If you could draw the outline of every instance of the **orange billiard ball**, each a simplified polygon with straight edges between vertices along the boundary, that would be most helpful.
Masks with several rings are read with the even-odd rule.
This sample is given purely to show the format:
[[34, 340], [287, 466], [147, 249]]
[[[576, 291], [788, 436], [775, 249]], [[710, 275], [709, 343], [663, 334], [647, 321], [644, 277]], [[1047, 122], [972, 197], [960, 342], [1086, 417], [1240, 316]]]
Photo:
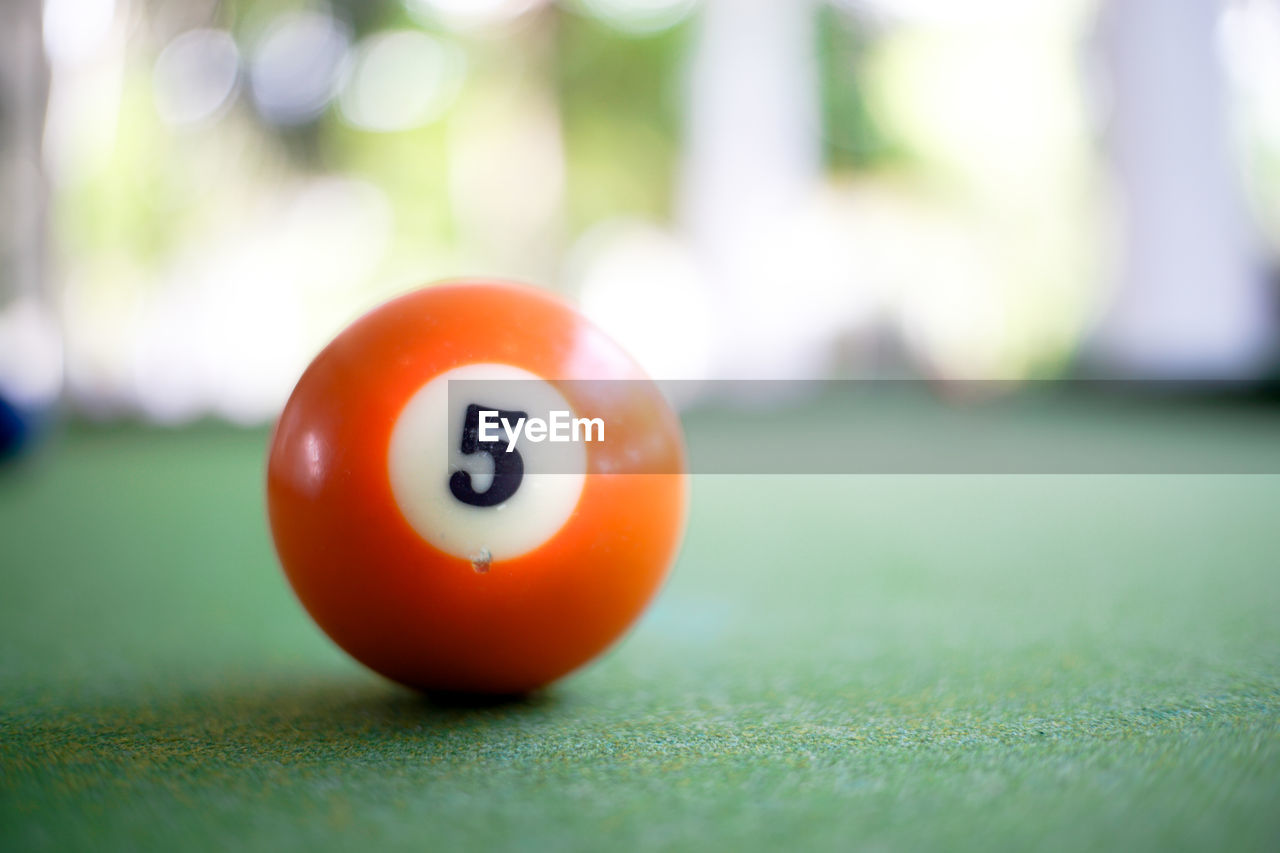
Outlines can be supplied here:
[[527, 692], [564, 675], [601, 653], [629, 627], [659, 588], [680, 544], [687, 508], [685, 453], [679, 421], [656, 386], [627, 354], [575, 310], [549, 294], [521, 285], [485, 281], [438, 284], [394, 299], [355, 321], [319, 354], [300, 378], [273, 432], [267, 470], [267, 503], [274, 543], [288, 580], [312, 618], [347, 653], [388, 678], [419, 689], [503, 693]]

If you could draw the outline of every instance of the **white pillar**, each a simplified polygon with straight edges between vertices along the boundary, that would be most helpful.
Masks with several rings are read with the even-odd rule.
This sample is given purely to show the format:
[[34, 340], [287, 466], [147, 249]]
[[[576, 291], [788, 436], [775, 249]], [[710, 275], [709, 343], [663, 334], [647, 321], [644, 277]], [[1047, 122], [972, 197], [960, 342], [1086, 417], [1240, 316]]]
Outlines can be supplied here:
[[709, 280], [718, 320], [719, 374], [746, 377], [790, 376], [805, 372], [803, 332], [780, 317], [779, 307], [789, 298], [788, 283], [777, 275], [781, 236], [810, 198], [822, 172], [817, 77], [813, 59], [815, 9], [812, 0], [705, 0], [692, 66], [687, 109], [685, 157], [680, 198], [682, 219]]
[[19, 298], [42, 298], [45, 285], [47, 192], [42, 163], [41, 150], [50, 76], [43, 50], [41, 0], [5, 0], [0, 5], [0, 117], [0, 226], [0, 308]]
[[1222, 4], [1217, 0], [1107, 0], [1101, 13], [1100, 40], [1109, 78], [1112, 112], [1109, 143], [1122, 209], [1121, 268], [1114, 301], [1100, 331], [1098, 345], [1106, 364], [1121, 375], [1149, 378], [1239, 378], [1254, 375], [1261, 369], [1274, 333], [1260, 251], [1253, 238], [1235, 168], [1227, 116], [1224, 73], [1215, 49]]

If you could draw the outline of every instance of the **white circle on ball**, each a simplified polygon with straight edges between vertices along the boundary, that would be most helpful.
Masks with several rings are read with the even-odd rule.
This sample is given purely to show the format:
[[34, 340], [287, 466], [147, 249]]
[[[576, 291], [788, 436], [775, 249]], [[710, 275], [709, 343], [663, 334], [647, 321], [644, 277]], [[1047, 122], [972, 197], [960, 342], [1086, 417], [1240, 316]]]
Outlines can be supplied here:
[[[554, 411], [572, 413], [570, 405], [551, 383], [525, 370], [506, 364], [478, 363], [451, 369], [431, 379], [408, 400], [393, 427], [388, 452], [388, 474], [393, 495], [402, 514], [417, 533], [442, 552], [471, 561], [477, 571], [487, 571], [491, 563], [528, 554], [554, 536], [574, 512], [585, 484], [586, 448], [582, 441], [529, 441], [522, 434], [514, 443], [523, 472], [513, 493], [491, 506], [460, 500], [450, 485], [457, 472], [463, 472], [474, 502], [494, 488], [495, 454], [505, 452], [507, 432], [487, 414], [488, 421], [494, 424], [488, 435], [502, 435], [504, 444], [486, 446], [494, 451], [463, 452], [464, 429], [470, 405], [486, 411], [522, 412], [545, 420]], [[461, 383], [450, 394], [450, 382]]]

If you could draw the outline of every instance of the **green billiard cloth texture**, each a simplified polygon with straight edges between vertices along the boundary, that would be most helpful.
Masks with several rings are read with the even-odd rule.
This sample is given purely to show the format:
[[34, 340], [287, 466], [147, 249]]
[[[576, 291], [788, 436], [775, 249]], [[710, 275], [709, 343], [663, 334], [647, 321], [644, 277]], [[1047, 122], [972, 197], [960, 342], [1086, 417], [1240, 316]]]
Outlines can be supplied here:
[[182, 430], [68, 427], [33, 458], [0, 474], [0, 850], [349, 850], [368, 843], [404, 850], [803, 849], [1277, 850], [1280, 833], [1280, 476], [708, 476], [695, 479], [688, 539], [666, 589], [635, 630], [603, 659], [544, 692], [515, 702], [425, 698], [383, 682], [346, 658], [307, 620], [276, 567], [261, 505], [266, 432], [203, 425]]

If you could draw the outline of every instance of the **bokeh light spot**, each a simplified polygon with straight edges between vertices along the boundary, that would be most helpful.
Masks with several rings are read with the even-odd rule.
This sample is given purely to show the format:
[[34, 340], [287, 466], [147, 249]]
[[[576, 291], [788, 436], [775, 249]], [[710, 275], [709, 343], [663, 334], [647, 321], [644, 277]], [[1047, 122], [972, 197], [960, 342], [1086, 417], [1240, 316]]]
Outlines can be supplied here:
[[612, 27], [636, 35], [647, 35], [665, 30], [675, 25], [687, 17], [696, 5], [695, 0], [576, 0], [574, 5]]
[[410, 13], [429, 24], [440, 23], [454, 30], [481, 30], [501, 27], [514, 21], [537, 6], [542, 5], [546, 0], [405, 0], [405, 4]]
[[355, 47], [353, 62], [340, 98], [342, 115], [353, 124], [367, 130], [387, 132], [408, 129], [425, 124], [439, 117], [457, 97], [465, 70], [464, 56], [459, 49], [420, 32], [399, 31], [378, 34], [365, 39]]
[[213, 117], [230, 99], [235, 89], [238, 77], [239, 55], [234, 40], [227, 32], [219, 30], [198, 29], [181, 34], [162, 51], [155, 64], [153, 83], [157, 111], [164, 120], [173, 124], [191, 124]]
[[335, 94], [342, 65], [347, 54], [350, 40], [346, 27], [327, 14], [316, 11], [284, 14], [275, 19], [261, 39], [253, 55], [250, 77], [254, 102], [263, 117], [273, 123], [283, 125], [301, 124], [316, 118]]

